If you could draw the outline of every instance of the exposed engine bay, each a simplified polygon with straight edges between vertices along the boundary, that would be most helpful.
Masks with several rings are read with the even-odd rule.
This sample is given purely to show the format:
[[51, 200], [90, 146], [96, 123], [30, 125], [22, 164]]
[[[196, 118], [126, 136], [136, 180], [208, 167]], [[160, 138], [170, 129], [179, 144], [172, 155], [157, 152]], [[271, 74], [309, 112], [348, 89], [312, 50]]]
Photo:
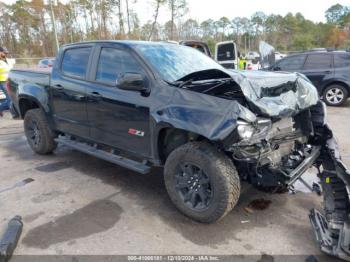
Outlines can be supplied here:
[[[233, 73], [232, 78], [222, 78], [214, 80], [196, 79], [200, 81], [195, 84], [193, 76], [186, 79], [181, 87], [227, 100], [234, 100], [255, 114], [255, 119], [249, 115], [250, 121], [237, 118], [235, 131], [225, 138], [222, 144], [223, 149], [231, 158], [238, 170], [242, 180], [246, 180], [257, 187], [275, 192], [285, 192], [293, 189], [293, 184], [299, 180], [305, 183], [301, 177], [312, 165], [317, 169], [321, 187], [309, 184], [309, 188], [324, 196], [324, 211], [311, 210], [309, 217], [314, 230], [317, 242], [322, 250], [328, 254], [350, 261], [350, 173], [342, 162], [339, 153], [337, 143], [330, 128], [326, 122], [326, 108], [323, 102], [319, 101], [317, 91], [304, 76], [297, 74], [287, 74], [278, 76], [267, 73], [260, 73], [245, 78], [245, 73], [237, 74]], [[226, 119], [222, 126], [232, 123], [233, 119]]]
[[[256, 136], [251, 139], [241, 140], [233, 145], [228, 149], [231, 153], [235, 163], [240, 169], [240, 174], [244, 174], [244, 178], [257, 187], [274, 189], [274, 192], [279, 191], [293, 190], [293, 185], [298, 179], [305, 183], [301, 177], [308, 168], [314, 166], [318, 171], [324, 202], [324, 211], [311, 210], [309, 217], [315, 232], [316, 239], [322, 251], [341, 258], [350, 261], [350, 222], [349, 217], [350, 211], [349, 192], [350, 173], [341, 161], [337, 144], [332, 132], [325, 121], [325, 107], [321, 101], [318, 104], [292, 118], [285, 118], [269, 124], [267, 119], [258, 121], [259, 127]], [[247, 130], [243, 131], [237, 128], [240, 137], [248, 136]], [[309, 185], [309, 188], [314, 189], [314, 185]]]
[[322, 189], [318, 188], [318, 184], [308, 185], [311, 190], [323, 195], [323, 213], [315, 209], [310, 211], [309, 217], [315, 233], [316, 239], [322, 251], [341, 258], [350, 261], [350, 206], [349, 197], [350, 173], [341, 161], [336, 141], [331, 130], [325, 122], [326, 109], [323, 103], [319, 102], [318, 104], [303, 112], [291, 118], [289, 117], [271, 122], [267, 119], [258, 119], [256, 130], [250, 130], [245, 122], [238, 123], [237, 134], [241, 139], [226, 150], [232, 153], [232, 157], [235, 164], [239, 169], [241, 177], [257, 187], [275, 192], [285, 192], [293, 189], [293, 184], [298, 180], [305, 183], [301, 177], [307, 169], [313, 166], [318, 170], [318, 175]]

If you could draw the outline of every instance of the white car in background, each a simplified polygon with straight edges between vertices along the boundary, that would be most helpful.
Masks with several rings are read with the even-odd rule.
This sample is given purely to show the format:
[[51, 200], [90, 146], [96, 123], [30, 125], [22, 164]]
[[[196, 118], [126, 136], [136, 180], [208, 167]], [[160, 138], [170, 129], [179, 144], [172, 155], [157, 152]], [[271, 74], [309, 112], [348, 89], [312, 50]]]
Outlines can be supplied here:
[[260, 54], [256, 51], [251, 51], [247, 53], [246, 58], [249, 60], [255, 60], [260, 58]]
[[247, 70], [259, 70], [261, 69], [261, 65], [259, 61], [260, 60], [254, 59], [256, 60], [247, 60], [246, 69]]
[[228, 69], [238, 69], [239, 61], [237, 46], [235, 42], [233, 41], [227, 41], [223, 42], [220, 42], [216, 44], [215, 51], [215, 55], [214, 57], [216, 61], [224, 67]]

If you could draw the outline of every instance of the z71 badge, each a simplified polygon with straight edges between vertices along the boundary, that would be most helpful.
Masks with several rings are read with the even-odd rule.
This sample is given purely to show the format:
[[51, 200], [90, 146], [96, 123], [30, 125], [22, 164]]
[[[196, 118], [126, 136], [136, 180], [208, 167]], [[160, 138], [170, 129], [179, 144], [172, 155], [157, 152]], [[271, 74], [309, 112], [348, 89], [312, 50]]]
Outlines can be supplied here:
[[144, 132], [142, 131], [130, 128], [128, 131], [128, 134], [134, 135], [142, 137], [144, 136]]

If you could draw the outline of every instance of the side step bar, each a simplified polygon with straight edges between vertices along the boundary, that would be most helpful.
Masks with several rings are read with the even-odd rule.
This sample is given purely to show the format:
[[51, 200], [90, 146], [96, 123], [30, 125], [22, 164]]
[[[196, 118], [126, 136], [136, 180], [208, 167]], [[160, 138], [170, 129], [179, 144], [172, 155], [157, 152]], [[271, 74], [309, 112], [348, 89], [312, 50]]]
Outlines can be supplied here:
[[118, 155], [101, 150], [93, 146], [91, 146], [85, 143], [76, 141], [71, 139], [64, 136], [61, 136], [57, 138], [56, 137], [55, 141], [66, 146], [77, 150], [82, 152], [96, 157], [118, 165], [137, 172], [142, 174], [146, 174], [150, 172], [150, 166]]

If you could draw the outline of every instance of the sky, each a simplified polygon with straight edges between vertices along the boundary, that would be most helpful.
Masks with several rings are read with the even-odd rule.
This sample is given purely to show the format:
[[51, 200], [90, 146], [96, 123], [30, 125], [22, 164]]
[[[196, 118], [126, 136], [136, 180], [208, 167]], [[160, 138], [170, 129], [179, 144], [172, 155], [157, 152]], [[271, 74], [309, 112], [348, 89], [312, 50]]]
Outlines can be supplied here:
[[[249, 17], [257, 11], [262, 11], [266, 14], [277, 14], [284, 15], [290, 12], [295, 13], [299, 12], [303, 14], [304, 17], [315, 22], [325, 22], [324, 12], [331, 6], [338, 3], [344, 5], [350, 6], [350, 0], [187, 0], [189, 5], [189, 12], [184, 18], [192, 18], [201, 22], [209, 18], [217, 20], [224, 15], [230, 19], [239, 16]], [[153, 12], [152, 0], [137, 0], [137, 4], [133, 6], [143, 24], [149, 20], [152, 20]], [[163, 23], [169, 20], [169, 13], [164, 6], [160, 13], [159, 22]], [[15, 0], [0, 0], [0, 2], [11, 3], [15, 2]], [[62, 0], [62, 2], [66, 2], [70, 0]]]

